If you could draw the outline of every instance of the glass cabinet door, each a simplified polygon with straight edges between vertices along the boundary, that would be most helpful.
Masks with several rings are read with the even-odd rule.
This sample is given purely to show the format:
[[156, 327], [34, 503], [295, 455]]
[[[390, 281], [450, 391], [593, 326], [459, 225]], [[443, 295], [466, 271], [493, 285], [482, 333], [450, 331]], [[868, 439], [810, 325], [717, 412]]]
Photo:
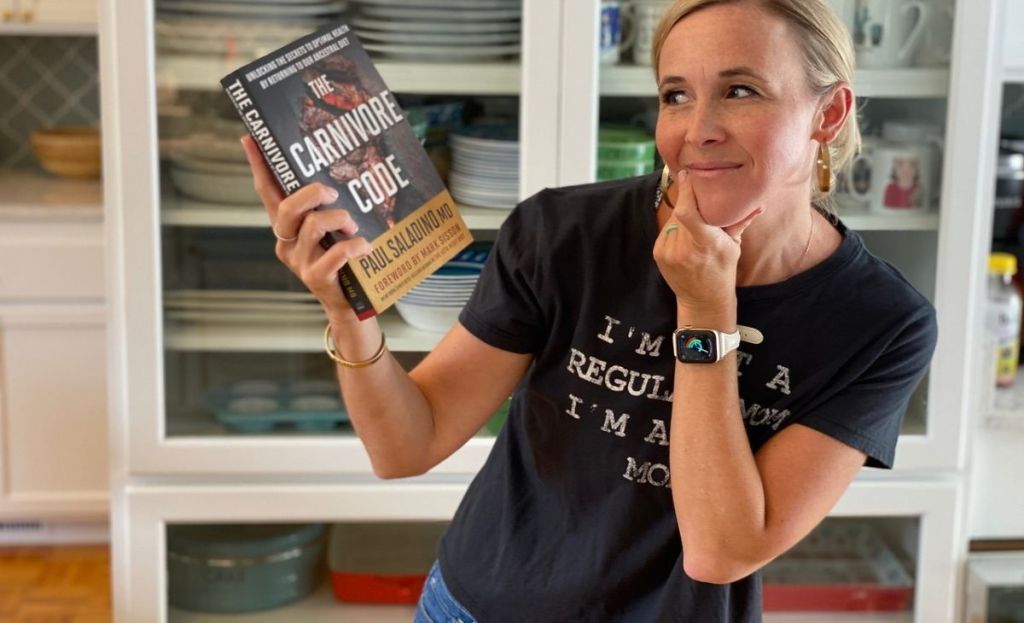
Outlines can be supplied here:
[[[952, 202], [954, 184], [958, 194], [972, 191], [976, 180], [964, 176], [945, 179], [954, 166], [948, 155], [960, 153], [948, 137], [952, 68], [963, 63], [961, 73], [973, 71], [955, 56], [954, 33], [961, 8], [951, 0], [926, 0], [903, 12], [870, 0], [829, 0], [851, 33], [856, 51], [856, 69], [853, 86], [864, 145], [861, 155], [846, 170], [837, 172], [836, 211], [846, 225], [860, 233], [871, 251], [896, 266], [921, 293], [938, 306], [937, 277], [939, 268], [940, 226], [947, 211], [970, 209]], [[652, 148], [659, 107], [656, 80], [650, 61], [653, 31], [670, 2], [666, 0], [598, 0], [569, 3], [567, 22], [593, 24], [589, 37], [578, 31], [567, 32], [567, 45], [578, 51], [579, 67], [565, 79], [566, 93], [589, 88], [593, 104], [568, 120], [562, 140], [574, 140], [582, 157], [562, 163], [560, 183], [575, 183], [624, 177], [662, 170], [663, 163]], [[898, 464], [918, 468], [939, 462], [955, 463], [959, 424], [936, 425], [937, 419], [960, 419], [959, 410], [935, 403], [935, 395], [944, 390], [933, 387], [935, 363], [911, 399], [903, 424]], [[883, 37], [881, 24], [893, 21], [888, 12], [896, 10], [900, 32]], [[960, 91], [952, 96], [976, 103], [980, 95]], [[956, 375], [962, 362], [953, 363], [943, 374]], [[581, 67], [588, 62], [595, 68], [592, 81]]]
[[[127, 284], [128, 297], [141, 306], [156, 304], [153, 314], [129, 328], [129, 344], [152, 339], [163, 352], [128, 354], [157, 371], [151, 378], [145, 367], [129, 369], [159, 398], [129, 422], [134, 464], [142, 471], [266, 471], [267, 447], [283, 448], [272, 470], [369, 472], [369, 462], [355, 437], [339, 396], [333, 365], [323, 351], [326, 316], [317, 301], [276, 257], [268, 214], [258, 199], [239, 139], [247, 132], [218, 81], [231, 71], [327, 24], [345, 21], [359, 38], [412, 125], [483, 252], [518, 199], [554, 182], [555, 135], [549, 130], [557, 113], [539, 88], [524, 96], [528, 84], [543, 78], [547, 45], [557, 47], [557, 34], [546, 35], [551, 7], [533, 0], [493, 0], [472, 6], [461, 0], [323, 0], [299, 4], [223, 1], [203, 3], [156, 0], [142, 9], [128, 6], [116, 19], [120, 25], [131, 12], [153, 27], [118, 44], [117, 54], [132, 58], [117, 89], [123, 100], [144, 100], [150, 114], [135, 126], [139, 135], [156, 138], [147, 152], [134, 142], [125, 178], [138, 182], [136, 210], [152, 214], [125, 214], [125, 228], [150, 241], [152, 247], [125, 242], [126, 273], [138, 271], [139, 287]], [[390, 349], [408, 369], [430, 351], [454, 321], [462, 302], [445, 301], [440, 320], [411, 304], [387, 310], [380, 318]], [[440, 470], [467, 472], [481, 465], [490, 442], [480, 439]], [[480, 436], [493, 436], [504, 414], [500, 412]]]

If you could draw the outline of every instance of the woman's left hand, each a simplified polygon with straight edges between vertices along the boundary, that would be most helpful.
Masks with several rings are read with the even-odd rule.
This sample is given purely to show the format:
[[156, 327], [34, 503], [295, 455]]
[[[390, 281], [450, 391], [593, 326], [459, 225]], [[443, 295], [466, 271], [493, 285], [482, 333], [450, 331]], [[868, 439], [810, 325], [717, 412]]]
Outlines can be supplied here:
[[735, 309], [736, 271], [741, 249], [742, 232], [765, 210], [760, 207], [736, 224], [723, 228], [707, 224], [700, 213], [688, 172], [684, 170], [677, 177], [678, 189], [675, 208], [655, 244], [653, 255], [661, 273], [677, 297], [677, 303], [681, 309], [698, 312], [724, 312]]

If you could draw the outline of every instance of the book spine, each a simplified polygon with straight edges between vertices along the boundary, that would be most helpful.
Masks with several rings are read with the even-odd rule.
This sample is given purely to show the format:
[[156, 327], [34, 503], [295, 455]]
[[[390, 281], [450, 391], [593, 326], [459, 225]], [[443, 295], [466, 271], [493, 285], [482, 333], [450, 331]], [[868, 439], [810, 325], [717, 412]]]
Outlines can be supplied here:
[[[273, 166], [254, 128], [255, 122], [263, 118], [261, 109], [246, 87], [242, 77], [235, 75], [227, 78], [221, 84], [225, 90], [271, 171], [275, 176], [282, 191], [290, 195], [284, 179], [299, 179], [291, 169], [291, 164], [287, 157], [283, 158], [280, 166]], [[373, 307], [362, 286], [358, 281], [350, 265], [346, 263], [339, 271], [339, 284], [344, 295], [359, 319], [364, 320], [376, 315], [376, 311]], [[229, 84], [233, 81], [237, 88], [244, 92], [252, 107], [248, 111], [244, 110]], [[323, 239], [320, 244], [325, 250], [334, 244], [334, 240]], [[269, 132], [269, 127], [264, 122], [263, 126]]]

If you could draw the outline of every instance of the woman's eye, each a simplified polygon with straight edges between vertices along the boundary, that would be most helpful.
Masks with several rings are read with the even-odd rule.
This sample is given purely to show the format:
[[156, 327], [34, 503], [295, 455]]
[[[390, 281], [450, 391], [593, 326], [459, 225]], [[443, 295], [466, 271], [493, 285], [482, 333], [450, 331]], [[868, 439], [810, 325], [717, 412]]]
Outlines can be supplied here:
[[677, 105], [685, 103], [687, 100], [686, 94], [682, 91], [669, 91], [662, 96], [662, 100], [665, 104], [672, 105]]
[[751, 88], [743, 85], [734, 85], [729, 88], [729, 94], [735, 97], [742, 98], [750, 97], [758, 94]]

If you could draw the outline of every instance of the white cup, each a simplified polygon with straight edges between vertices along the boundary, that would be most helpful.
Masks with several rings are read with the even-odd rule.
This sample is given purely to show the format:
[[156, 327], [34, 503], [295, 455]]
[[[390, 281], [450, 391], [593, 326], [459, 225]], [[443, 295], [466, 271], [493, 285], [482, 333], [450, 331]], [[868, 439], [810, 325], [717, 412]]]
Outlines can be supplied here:
[[620, 61], [622, 53], [627, 50], [633, 45], [635, 38], [635, 19], [632, 13], [632, 5], [622, 0], [602, 0], [600, 7], [599, 42], [599, 56], [601, 64], [616, 64]]
[[916, 54], [915, 65], [923, 67], [949, 67], [952, 51], [952, 45], [955, 10], [954, 0], [930, 0], [932, 6], [928, 23], [923, 36], [923, 40]]
[[633, 9], [635, 20], [636, 40], [633, 47], [632, 56], [634, 63], [638, 65], [650, 65], [654, 32], [666, 10], [672, 4], [671, 0], [634, 0]]
[[857, 0], [856, 4], [853, 34], [857, 65], [862, 68], [897, 68], [910, 66], [923, 40], [924, 31], [929, 22], [932, 7], [921, 0]]
[[861, 154], [854, 159], [851, 168], [849, 190], [852, 196], [866, 203], [870, 211], [881, 213], [925, 212], [930, 208], [934, 184], [932, 173], [934, 169], [933, 152], [928, 145], [900, 144], [882, 140], [866, 141]]
[[924, 146], [932, 152], [932, 180], [934, 180], [934, 188], [939, 188], [941, 184], [942, 161], [944, 150], [944, 140], [941, 126], [933, 123], [899, 120], [888, 120], [883, 122], [882, 133], [882, 138], [888, 142], [900, 144], [911, 144]]

